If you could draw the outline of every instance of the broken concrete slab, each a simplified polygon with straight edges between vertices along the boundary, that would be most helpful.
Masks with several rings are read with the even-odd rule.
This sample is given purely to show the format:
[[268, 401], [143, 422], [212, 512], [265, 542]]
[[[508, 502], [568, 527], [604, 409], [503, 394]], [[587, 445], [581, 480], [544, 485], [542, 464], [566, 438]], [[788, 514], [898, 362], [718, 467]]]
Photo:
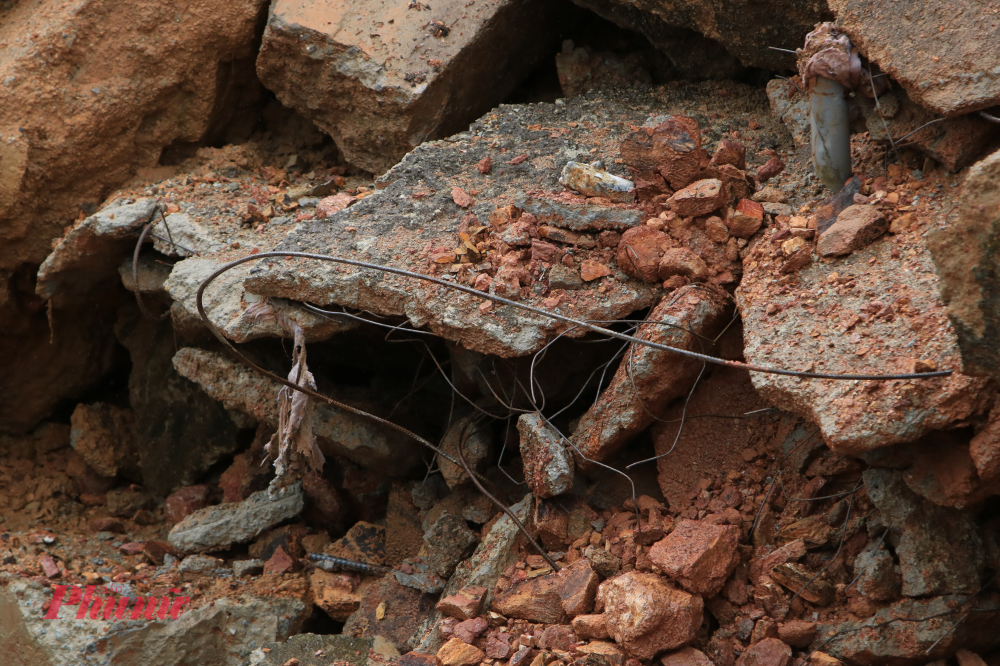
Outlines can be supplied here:
[[236, 543], [244, 543], [266, 530], [294, 517], [302, 511], [304, 499], [301, 484], [297, 483], [284, 489], [277, 498], [271, 499], [267, 491], [259, 491], [241, 502], [217, 505], [198, 510], [184, 518], [171, 529], [168, 538], [170, 544], [182, 552], [207, 552], [225, 549]]
[[789, 68], [789, 56], [768, 47], [794, 49], [801, 46], [807, 33], [811, 31], [816, 23], [829, 19], [830, 15], [825, 5], [797, 0], [773, 0], [763, 3], [746, 0], [699, 0], [695, 2], [676, 3], [659, 0], [574, 0], [575, 4], [588, 8], [620, 26], [640, 33], [671, 59], [686, 78], [734, 78], [738, 72], [737, 63], [730, 63], [726, 51], [746, 66], [780, 71]]
[[[149, 663], [178, 664], [188, 662], [193, 654], [221, 666], [241, 666], [246, 663], [251, 651], [269, 641], [282, 641], [299, 629], [312, 610], [299, 599], [292, 597], [264, 597], [252, 595], [217, 599], [211, 604], [193, 607], [189, 603], [177, 606], [179, 615], [175, 618], [123, 620], [76, 619], [79, 605], [64, 604], [57, 609], [57, 619], [45, 619], [45, 608], [52, 600], [52, 589], [34, 581], [4, 577], [0, 586], [0, 614], [4, 619], [1, 635], [8, 650], [5, 662], [14, 666], [45, 664], [64, 666], [86, 663], [102, 666]], [[173, 596], [172, 606], [183, 597]]]
[[[245, 279], [252, 267], [243, 264], [220, 276], [204, 292], [203, 301], [208, 318], [226, 337], [236, 342], [243, 342], [264, 337], [292, 337], [280, 324], [273, 312], [291, 318], [304, 329], [308, 342], [326, 340], [337, 333], [359, 326], [355, 320], [345, 317], [324, 317], [281, 299], [271, 299], [265, 304], [262, 297], [247, 290], [244, 286]], [[175, 264], [164, 286], [176, 305], [184, 309], [186, 317], [201, 320], [197, 308], [197, 292], [203, 282], [224, 264], [213, 259], [189, 258]]]
[[[591, 93], [554, 105], [502, 106], [473, 124], [469, 132], [421, 145], [377, 181], [377, 192], [327, 219], [303, 221], [276, 249], [303, 252], [318, 252], [393, 266], [470, 285], [496, 283], [499, 271], [512, 272], [518, 283], [506, 292], [525, 303], [552, 308], [591, 320], [611, 320], [655, 303], [660, 288], [635, 281], [620, 273], [594, 280], [571, 292], [550, 288], [547, 277], [553, 263], [571, 264], [575, 271], [588, 259], [613, 267], [615, 253], [609, 248], [557, 247], [548, 258], [525, 256], [499, 241], [490, 222], [491, 213], [541, 192], [550, 197], [564, 191], [557, 178], [566, 162], [605, 156], [612, 174], [629, 175], [611, 160], [632, 128], [664, 113], [683, 113], [699, 86], [671, 88], [652, 96], [634, 91], [605, 95]], [[370, 269], [294, 260], [270, 259], [251, 270], [245, 288], [254, 293], [322, 304], [336, 303], [391, 316], [406, 316], [413, 325], [425, 327], [474, 351], [509, 357], [533, 353], [566, 327], [541, 316], [527, 315], [507, 306], [491, 306], [475, 296]], [[741, 135], [747, 147], [766, 137], [788, 140], [779, 120], [771, 118], [762, 91], [730, 86], [732, 96], [707, 95], [706, 113], [753, 114], [758, 127]], [[591, 210], [621, 211], [643, 216], [642, 207], [577, 197]], [[475, 261], [458, 234], [477, 229]], [[450, 192], [456, 187], [467, 193], [472, 202], [467, 209], [457, 206]], [[494, 161], [489, 174], [480, 173], [477, 164], [487, 156]], [[601, 128], [581, 131], [581, 121]], [[726, 245], [715, 249], [725, 257]], [[493, 146], [506, 146], [507, 154]]]
[[906, 486], [901, 471], [875, 468], [864, 472], [865, 485], [872, 501], [879, 510], [882, 524], [902, 532], [900, 538], [892, 539], [899, 562], [902, 578], [902, 595], [910, 597], [955, 594], [972, 594], [980, 589], [980, 572], [985, 564], [984, 546], [975, 523], [969, 513], [948, 507], [937, 506], [917, 495]]
[[955, 116], [1000, 104], [1000, 52], [990, 46], [995, 44], [996, 27], [981, 12], [987, 8], [983, 3], [961, 7], [943, 5], [933, 0], [916, 0], [907, 4], [902, 16], [894, 6], [872, 4], [863, 0], [829, 0], [830, 8], [836, 16], [837, 27], [845, 32], [861, 53], [902, 85], [913, 100], [931, 111], [947, 116]]
[[519, 0], [472, 4], [457, 0], [448, 0], [431, 5], [413, 2], [375, 11], [364, 0], [318, 5], [292, 0], [280, 0], [271, 7], [256, 68], [263, 83], [287, 106], [309, 118], [333, 138], [349, 163], [381, 175], [421, 142], [454, 133], [505, 98], [523, 79], [551, 45], [546, 38], [549, 22], [556, 17], [557, 3]]
[[934, 597], [927, 599], [905, 599], [879, 610], [871, 617], [865, 620], [818, 624], [816, 635], [811, 647], [819, 649], [841, 660], [863, 666], [880, 666], [887, 663], [914, 666], [950, 656], [959, 647], [981, 652], [988, 652], [1000, 645], [1000, 604], [987, 600], [970, 600], [964, 595]]
[[39, 268], [36, 287], [36, 293], [43, 298], [50, 299], [63, 289], [67, 295], [77, 295], [85, 293], [112, 274], [123, 255], [134, 245], [143, 226], [151, 221], [157, 209], [155, 199], [141, 199], [133, 203], [107, 207], [82, 221], [61, 239]]
[[[654, 421], [654, 417], [671, 401], [689, 391], [702, 366], [701, 362], [642, 346], [635, 346], [626, 356], [598, 401], [581, 419], [570, 441], [587, 458], [603, 461]], [[720, 290], [690, 284], [665, 297], [648, 315], [649, 323], [641, 324], [637, 336], [661, 344], [706, 353], [704, 341], [714, 339], [728, 321], [728, 299]]]
[[[735, 295], [744, 326], [744, 354], [748, 363], [795, 370], [859, 374], [913, 373], [915, 368], [957, 368], [960, 357], [956, 336], [939, 297], [933, 262], [923, 243], [915, 238], [883, 237], [843, 258], [813, 263], [786, 277], [779, 248], [782, 236], [771, 233], [752, 244], [744, 259], [744, 278]], [[947, 377], [914, 381], [859, 382], [789, 378], [752, 372], [753, 385], [772, 405], [805, 417], [819, 425], [825, 441], [837, 453], [857, 453], [895, 443], [909, 442], [986, 409], [992, 396], [985, 380], [956, 373]]]
[[[324, 455], [339, 455], [369, 468], [382, 470], [389, 474], [399, 474], [408, 469], [420, 457], [419, 445], [411, 439], [364, 417], [323, 404], [316, 404], [313, 429]], [[173, 364], [180, 375], [196, 383], [211, 397], [222, 402], [227, 409], [239, 411], [249, 415], [258, 421], [274, 426], [278, 425], [277, 396], [280, 385], [222, 354], [194, 348], [183, 348], [174, 355]], [[362, 409], [379, 411], [376, 406], [359, 405]]]
[[927, 243], [937, 270], [941, 295], [956, 333], [961, 354], [963, 371], [971, 375], [992, 377], [1000, 381], [1000, 276], [997, 272], [998, 238], [1000, 234], [1000, 151], [996, 151], [971, 167], [966, 178], [958, 209], [945, 218], [946, 223], [928, 232]]

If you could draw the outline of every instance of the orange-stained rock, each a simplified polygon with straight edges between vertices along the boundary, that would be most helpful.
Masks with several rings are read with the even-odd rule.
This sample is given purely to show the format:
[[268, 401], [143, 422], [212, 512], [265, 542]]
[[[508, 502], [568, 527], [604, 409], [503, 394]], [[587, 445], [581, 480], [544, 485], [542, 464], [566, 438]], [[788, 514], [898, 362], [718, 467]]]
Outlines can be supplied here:
[[571, 623], [574, 630], [578, 637], [585, 639], [602, 639], [610, 637], [608, 631], [603, 614], [594, 614], [592, 615], [579, 615], [573, 618]]
[[516, 618], [546, 624], [560, 624], [566, 619], [559, 593], [559, 586], [562, 581], [558, 576], [550, 574], [525, 581], [515, 585], [495, 598], [492, 603], [493, 610], [507, 617]]
[[474, 646], [465, 643], [457, 638], [452, 638], [439, 649], [437, 653], [437, 663], [441, 666], [475, 666], [485, 657], [485, 653]]
[[313, 603], [321, 609], [334, 620], [340, 622], [346, 622], [349, 616], [360, 607], [363, 593], [357, 590], [356, 578], [346, 574], [335, 574], [318, 568], [312, 570], [309, 574], [310, 591]]
[[791, 660], [791, 648], [778, 638], [767, 638], [753, 645], [744, 651], [736, 662], [736, 666], [788, 666]]
[[593, 608], [599, 582], [598, 576], [593, 570], [589, 562], [585, 559], [581, 559], [559, 571], [558, 575], [561, 580], [558, 587], [558, 593], [562, 602], [562, 606], [568, 617], [573, 617], [590, 612]]
[[479, 586], [465, 586], [455, 594], [442, 598], [436, 605], [437, 610], [447, 616], [456, 618], [462, 621], [471, 619], [479, 614], [487, 592], [486, 588]]
[[738, 238], [748, 238], [759, 230], [763, 222], [764, 209], [761, 204], [749, 199], [740, 199], [728, 220], [729, 232]]
[[712, 662], [703, 652], [691, 647], [687, 647], [662, 657], [660, 662], [664, 666], [714, 666]]
[[599, 262], [589, 259], [585, 259], [581, 265], [581, 278], [586, 282], [592, 281], [601, 277], [611, 275], [615, 272], [611, 268]]
[[648, 573], [630, 572], [604, 582], [599, 589], [598, 598], [605, 608], [604, 616], [608, 631], [618, 644], [640, 659], [650, 659], [661, 651], [680, 647], [692, 641], [701, 625], [703, 614], [702, 597], [672, 588], [664, 577]]
[[729, 195], [728, 189], [722, 181], [714, 179], [699, 180], [676, 192], [670, 200], [671, 208], [673, 212], [682, 217], [695, 217], [707, 215], [727, 203]]
[[643, 127], [629, 135], [621, 144], [621, 158], [634, 174], [660, 175], [672, 189], [680, 189], [690, 184], [700, 170], [703, 163], [708, 161], [708, 154], [701, 148], [700, 133], [697, 121], [686, 116], [672, 116], [654, 128]]
[[671, 277], [679, 275], [695, 280], [703, 280], [708, 277], [708, 266], [700, 256], [687, 248], [672, 248], [666, 250], [661, 258], [658, 269], [658, 279], [665, 281]]
[[738, 546], [740, 535], [740, 529], [731, 525], [713, 525], [700, 521], [684, 520], [679, 522], [672, 532], [650, 549], [648, 556], [651, 561], [687, 590], [711, 597], [721, 590], [726, 580], [739, 562]]
[[676, 246], [676, 242], [668, 235], [651, 227], [643, 225], [629, 229], [622, 236], [618, 246], [617, 261], [619, 268], [631, 277], [651, 283], [658, 282], [659, 265], [665, 251]]
[[817, 626], [815, 622], [803, 620], [792, 620], [778, 624], [778, 637], [784, 642], [793, 647], [800, 648], [806, 648], [812, 641], [816, 634]]
[[838, 215], [836, 221], [818, 237], [817, 250], [823, 256], [842, 256], [865, 247], [887, 231], [889, 224], [883, 213], [874, 206], [863, 204], [856, 204], [848, 207]]

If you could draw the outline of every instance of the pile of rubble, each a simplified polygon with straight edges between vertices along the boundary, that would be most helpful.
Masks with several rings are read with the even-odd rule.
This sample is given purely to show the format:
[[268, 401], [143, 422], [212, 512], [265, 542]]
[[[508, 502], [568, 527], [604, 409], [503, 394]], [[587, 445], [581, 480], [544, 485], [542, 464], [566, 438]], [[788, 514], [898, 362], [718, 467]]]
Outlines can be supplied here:
[[[719, 40], [730, 50], [711, 67], [749, 79], [747, 67], [783, 67], [782, 54], [740, 23], [747, 3], [702, 2], [692, 15], [655, 4], [577, 3], [642, 34], [671, 62], [652, 75], [638, 64], [654, 59], [559, 43], [551, 26], [585, 15], [555, 2], [405, 3], [376, 16], [364, 2], [312, 8], [280, 0], [213, 11], [194, 2], [175, 9], [180, 43], [150, 32], [148, 58], [159, 61], [197, 41], [184, 66], [157, 80], [136, 54], [113, 60], [116, 85], [83, 83], [93, 62], [65, 36], [103, 29], [102, 10], [1, 8], [0, 101], [38, 79], [32, 63], [43, 52], [56, 65], [43, 90], [0, 111], [0, 213], [13, 254], [0, 262], [13, 390], [4, 390], [0, 444], [0, 643], [17, 663], [174, 663], [447, 666], [722, 666], [993, 664], [1000, 658], [1000, 518], [1000, 424], [996, 258], [1000, 159], [990, 107], [1000, 100], [988, 86], [962, 83], [945, 51], [936, 84], [851, 2], [831, 3], [839, 26], [894, 83], [877, 98], [858, 93], [853, 178], [831, 197], [810, 171], [808, 100], [797, 77], [762, 83], [658, 81], [665, 71], [691, 73]], [[502, 104], [544, 54], [568, 96], [542, 103]], [[756, 21], [783, 15], [793, 33], [829, 16], [793, 3], [769, 2]], [[88, 180], [69, 151], [102, 139], [108, 148]], [[63, 89], [60, 133], [30, 113]], [[117, 99], [131, 99], [123, 131], [105, 134]], [[961, 39], [921, 20], [933, 45]], [[143, 0], [128, 10], [141, 27], [157, 3]], [[237, 122], [239, 106], [256, 109], [266, 126]], [[239, 345], [239, 359], [213, 333]]]

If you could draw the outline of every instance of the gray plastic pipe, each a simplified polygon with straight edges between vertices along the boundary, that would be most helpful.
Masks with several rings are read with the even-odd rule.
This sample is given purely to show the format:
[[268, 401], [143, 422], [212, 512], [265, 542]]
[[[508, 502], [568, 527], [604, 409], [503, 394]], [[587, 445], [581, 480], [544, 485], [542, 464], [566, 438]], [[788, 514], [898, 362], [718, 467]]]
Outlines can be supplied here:
[[841, 83], [818, 75], [810, 92], [811, 118], [811, 136], [814, 171], [826, 187], [834, 192], [840, 191], [851, 176], [850, 126], [845, 88]]

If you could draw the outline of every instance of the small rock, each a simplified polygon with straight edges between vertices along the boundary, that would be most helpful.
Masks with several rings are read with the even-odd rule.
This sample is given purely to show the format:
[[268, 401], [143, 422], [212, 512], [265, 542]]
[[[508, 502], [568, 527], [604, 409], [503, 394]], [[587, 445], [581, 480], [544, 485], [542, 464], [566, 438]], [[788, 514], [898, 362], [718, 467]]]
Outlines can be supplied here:
[[661, 662], [662, 666], [715, 666], [711, 660], [702, 652], [692, 647], [688, 647], [662, 657]]
[[782, 641], [795, 648], [803, 649], [809, 646], [816, 634], [817, 630], [817, 626], [815, 622], [800, 620], [792, 620], [778, 624], [778, 636]]
[[671, 248], [664, 252], [658, 268], [658, 274], [659, 280], [666, 280], [674, 276], [680, 275], [695, 280], [703, 280], [708, 277], [708, 267], [704, 260], [697, 254], [687, 248]]
[[45, 576], [50, 579], [60, 578], [61, 572], [52, 556], [46, 554], [39, 557], [39, 564], [41, 567]]
[[667, 234], [651, 227], [644, 225], [627, 230], [622, 236], [618, 246], [617, 261], [619, 268], [631, 277], [651, 283], [658, 282], [659, 266], [665, 251], [676, 246], [675, 241]]
[[792, 237], [782, 242], [781, 249], [785, 257], [789, 257], [797, 252], [798, 252], [809, 247], [809, 243], [804, 239], [800, 237]]
[[558, 587], [558, 593], [561, 600], [563, 609], [570, 618], [592, 611], [600, 579], [586, 559], [581, 559], [560, 570], [557, 575], [561, 580]]
[[594, 571], [603, 578], [609, 578], [617, 574], [621, 567], [621, 560], [612, 553], [605, 549], [595, 546], [588, 546], [584, 551], [584, 556], [591, 565]]
[[631, 203], [635, 201], [634, 183], [628, 180], [586, 164], [581, 164], [570, 160], [565, 166], [559, 179], [559, 183], [565, 187], [590, 197], [602, 197], [616, 203]]
[[788, 196], [781, 190], [775, 187], [769, 185], [764, 187], [759, 191], [753, 194], [751, 198], [754, 202], [767, 203], [779, 203], [788, 204]]
[[96, 532], [103, 532], [124, 533], [125, 529], [121, 520], [116, 518], [104, 516], [97, 516], [92, 518], [88, 522], [88, 526], [91, 531]]
[[577, 642], [577, 637], [572, 627], [568, 625], [552, 625], [545, 628], [541, 636], [538, 641], [538, 647], [549, 650], [559, 650], [568, 651], [575, 647]]
[[686, 116], [672, 116], [653, 128], [643, 127], [629, 135], [622, 143], [620, 149], [622, 159], [636, 177], [653, 180], [653, 176], [659, 176], [673, 189], [678, 190], [690, 184], [700, 170], [702, 162], [708, 157], [701, 147], [700, 134], [697, 121]]
[[746, 199], [740, 199], [734, 211], [728, 219], [729, 233], [738, 238], [749, 238], [760, 229], [763, 222], [764, 210], [763, 206], [754, 201]]
[[676, 192], [670, 199], [671, 209], [678, 215], [682, 217], [694, 217], [707, 215], [723, 206], [728, 201], [729, 191], [719, 179], [706, 179], [695, 182]]
[[148, 508], [151, 504], [152, 500], [151, 496], [140, 490], [134, 490], [130, 488], [120, 488], [109, 491], [106, 496], [106, 504], [109, 511], [115, 516], [123, 518], [127, 518], [133, 516], [138, 510]]
[[730, 234], [729, 228], [719, 216], [711, 216], [706, 220], [705, 225], [706, 232], [711, 239], [717, 243], [725, 243], [729, 240]]
[[500, 660], [505, 659], [509, 656], [511, 652], [509, 634], [489, 635], [485, 648], [485, 653], [487, 658]]
[[813, 579], [816, 575], [798, 564], [790, 563], [775, 566], [770, 572], [770, 576], [773, 580], [787, 589], [793, 594], [797, 594], [807, 601], [822, 607], [830, 605], [835, 599], [835, 592], [833, 586], [828, 582], [819, 578]]
[[568, 491], [572, 485], [574, 470], [574, 463], [567, 444], [562, 441], [562, 437], [538, 414], [523, 414], [518, 420], [517, 427], [520, 434], [520, 446], [526, 482], [537, 498], [546, 498], [556, 496]]
[[774, 203], [766, 202], [762, 204], [762, 206], [765, 213], [772, 216], [783, 216], [790, 217], [795, 213], [790, 205], [781, 203]]
[[746, 147], [740, 142], [728, 139], [724, 139], [719, 141], [715, 152], [710, 163], [713, 166], [720, 166], [726, 164], [731, 165], [743, 171], [746, 167]]
[[842, 256], [865, 247], [887, 231], [888, 224], [883, 214], [874, 206], [854, 204], [848, 207], [838, 215], [836, 221], [819, 236], [817, 248], [821, 256]]
[[303, 494], [301, 484], [294, 484], [275, 500], [270, 499], [267, 491], [258, 491], [242, 502], [212, 506], [196, 511], [185, 518], [171, 529], [168, 538], [172, 545], [183, 552], [222, 550], [235, 543], [243, 543], [272, 527], [299, 514], [303, 507]]
[[579, 273], [574, 269], [560, 264], [556, 264], [550, 269], [549, 276], [549, 289], [575, 290], [583, 288], [583, 281]]
[[609, 275], [613, 275], [614, 271], [607, 266], [599, 262], [589, 259], [582, 261], [580, 275], [582, 281], [589, 282]]
[[455, 204], [462, 208], [468, 208], [473, 202], [472, 198], [461, 188], [455, 186], [451, 191], [452, 198]]
[[489, 174], [491, 170], [492, 166], [491, 158], [488, 155], [480, 160], [477, 164], [477, 169], [480, 174], [485, 175]]
[[759, 182], [763, 183], [772, 178], [780, 174], [784, 169], [785, 165], [778, 157], [771, 157], [766, 163], [757, 169], [756, 178]]
[[285, 552], [284, 547], [278, 546], [272, 555], [264, 565], [264, 574], [282, 574], [291, 572], [296, 568], [297, 562]]
[[460, 622], [453, 627], [453, 635], [464, 642], [470, 644], [484, 632], [488, 627], [488, 622], [483, 618], [477, 617]]
[[583, 639], [601, 639], [608, 638], [609, 635], [603, 614], [595, 614], [591, 615], [578, 615], [572, 619], [572, 627], [577, 636]]
[[177, 572], [184, 580], [193, 580], [201, 577], [213, 575], [216, 569], [221, 568], [223, 562], [216, 558], [199, 554], [195, 554], [184, 558], [177, 566]]
[[192, 513], [207, 506], [209, 494], [208, 485], [195, 485], [181, 488], [171, 494], [165, 499], [164, 512], [171, 523], [176, 523]]
[[788, 666], [792, 658], [791, 648], [778, 638], [766, 638], [750, 647], [742, 653], [737, 661], [735, 666]]
[[739, 562], [739, 554], [737, 547], [740, 537], [740, 529], [730, 525], [712, 525], [701, 521], [683, 520], [677, 524], [672, 532], [650, 549], [648, 556], [650, 560], [687, 590], [710, 597], [718, 593]]
[[856, 585], [859, 593], [863, 596], [874, 601], [890, 601], [899, 597], [901, 590], [901, 577], [896, 571], [896, 564], [890, 553], [884, 547], [874, 548], [878, 544], [873, 543], [855, 558], [854, 569], [858, 578]]
[[485, 658], [485, 653], [481, 650], [471, 645], [465, 643], [457, 638], [452, 638], [437, 651], [437, 662], [439, 666], [477, 666], [481, 660]]
[[557, 576], [550, 574], [518, 583], [495, 598], [492, 604], [493, 610], [507, 617], [547, 624], [560, 624], [566, 619], [559, 594], [559, 585], [561, 581]]
[[260, 559], [250, 559], [248, 560], [237, 560], [232, 563], [233, 572], [236, 578], [242, 578], [248, 576], [256, 576], [262, 574], [264, 566]]
[[481, 610], [487, 592], [486, 588], [479, 586], [465, 586], [457, 593], [441, 599], [436, 606], [437, 610], [447, 616], [456, 618], [461, 621], [468, 620], [478, 615]]
[[423, 537], [427, 554], [424, 559], [431, 571], [445, 578], [451, 577], [456, 565], [468, 555], [469, 551], [477, 542], [476, 536], [468, 527], [464, 519], [458, 516], [453, 515], [447, 511], [442, 511], [436, 521], [428, 528]]
[[661, 651], [679, 647], [692, 641], [701, 625], [703, 616], [703, 603], [701, 597], [674, 589], [660, 576], [646, 573], [630, 572], [602, 583], [599, 589], [598, 596], [605, 609], [604, 615], [608, 630], [617, 643], [640, 659], [650, 659]]

